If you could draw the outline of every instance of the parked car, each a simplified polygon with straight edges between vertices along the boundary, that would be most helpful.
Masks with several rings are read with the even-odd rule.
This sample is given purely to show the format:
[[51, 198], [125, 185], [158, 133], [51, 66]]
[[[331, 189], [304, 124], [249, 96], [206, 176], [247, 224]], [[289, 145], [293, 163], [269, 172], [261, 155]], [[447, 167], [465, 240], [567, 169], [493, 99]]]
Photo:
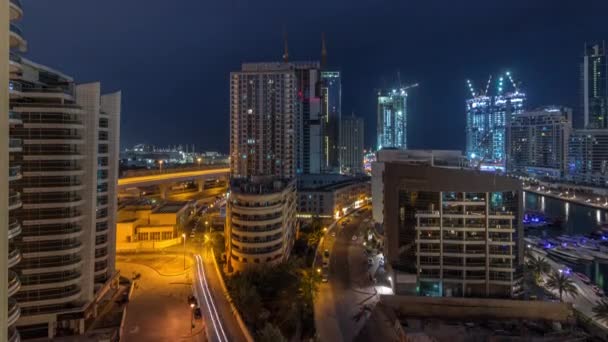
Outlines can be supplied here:
[[323, 253], [323, 257], [325, 258], [329, 258], [330, 257], [330, 253], [328, 249], [325, 249]]
[[202, 319], [202, 315], [200, 307], [196, 307], [194, 310], [194, 318], [198, 320], [201, 319]]

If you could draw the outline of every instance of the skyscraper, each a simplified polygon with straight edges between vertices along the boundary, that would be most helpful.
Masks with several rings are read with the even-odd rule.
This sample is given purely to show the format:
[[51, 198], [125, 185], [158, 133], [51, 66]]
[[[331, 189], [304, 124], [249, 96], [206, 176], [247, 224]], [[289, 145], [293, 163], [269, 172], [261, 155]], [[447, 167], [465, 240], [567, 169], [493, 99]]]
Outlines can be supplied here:
[[54, 336], [59, 328], [76, 334], [84, 332], [84, 318], [95, 315], [97, 299], [105, 293], [116, 279], [114, 269], [114, 214], [115, 210], [120, 109], [120, 93], [101, 96], [99, 83], [76, 86], [72, 78], [50, 68], [22, 58], [10, 84], [10, 110], [20, 116], [20, 122], [11, 128], [11, 138], [20, 139], [22, 147], [16, 158], [21, 163], [22, 179], [17, 182], [17, 190], [21, 195], [22, 207], [16, 211], [21, 224], [21, 237], [15, 244], [23, 259], [16, 267], [20, 274], [22, 286], [16, 296], [21, 308], [21, 317], [18, 322], [21, 333], [30, 336]]
[[323, 139], [323, 171], [330, 172], [334, 172], [339, 170], [340, 166], [339, 153], [341, 109], [341, 76], [339, 71], [321, 71], [321, 97], [322, 101]]
[[[247, 63], [242, 65], [242, 71], [230, 73], [231, 87], [230, 150], [231, 176], [237, 178], [244, 178], [263, 175], [285, 178], [294, 178], [296, 169], [296, 112], [299, 106], [298, 97], [303, 97], [304, 93], [297, 94], [298, 88], [294, 64], [278, 63]], [[309, 92], [315, 89], [305, 88]]]
[[294, 70], [296, 79], [295, 84], [297, 93], [295, 118], [296, 128], [296, 169], [297, 173], [320, 173], [324, 168], [324, 149], [322, 109], [321, 80], [321, 71], [319, 62], [293, 62], [284, 65]]
[[608, 128], [608, 65], [606, 52], [606, 42], [604, 41], [585, 43], [583, 62], [581, 65], [582, 101], [582, 109], [585, 128]]
[[[303, 64], [285, 63], [259, 63], [255, 64], [243, 64], [241, 71], [231, 73], [230, 143], [231, 169], [230, 195], [228, 199], [225, 231], [228, 268], [240, 270], [262, 264], [274, 264], [287, 260], [294, 242], [297, 223], [295, 217], [295, 201], [296, 145], [303, 141], [309, 147], [316, 147], [310, 143], [310, 136], [315, 134], [310, 121], [312, 112], [320, 113], [312, 107], [319, 106], [320, 101], [309, 101], [316, 89], [310, 86], [317, 83], [315, 69]], [[298, 114], [304, 113], [301, 130], [308, 133], [303, 137], [297, 133]], [[310, 154], [311, 149], [303, 148], [299, 152]]]
[[[11, 24], [10, 43], [11, 41], [9, 96], [9, 149], [11, 153], [8, 173], [11, 186], [9, 197], [9, 264], [15, 272], [9, 272], [9, 293], [16, 301], [9, 299], [9, 324], [18, 326], [21, 335], [29, 337], [53, 337], [60, 332], [76, 334], [84, 333], [84, 319], [95, 317], [99, 300], [117, 279], [114, 269], [114, 214], [115, 210], [120, 109], [120, 93], [101, 96], [99, 83], [76, 86], [72, 78], [48, 67], [19, 57], [18, 51], [24, 50], [26, 45], [18, 28]], [[11, 0], [11, 17], [16, 20], [22, 15], [19, 1]], [[17, 335], [11, 331], [11, 340]]]
[[[491, 87], [492, 81], [491, 75], [484, 89], [475, 90], [471, 81], [467, 79], [467, 84], [471, 94], [470, 98], [465, 101], [466, 105], [466, 155], [474, 167], [484, 170], [504, 170], [506, 159], [506, 126], [510, 119], [522, 113], [525, 108], [526, 94], [520, 91], [519, 86], [513, 79], [509, 71], [497, 78], [495, 87]], [[508, 84], [512, 90], [506, 91]]]
[[565, 174], [567, 165], [568, 143], [572, 129], [572, 110], [564, 107], [551, 106], [531, 111], [512, 117], [507, 127], [507, 168], [509, 172], [517, 172], [534, 175], [559, 178]]
[[377, 122], [377, 144], [378, 149], [387, 148], [407, 149], [407, 103], [408, 89], [417, 86], [417, 84], [410, 86], [397, 88], [386, 92], [382, 91], [378, 93]]
[[350, 117], [343, 117], [341, 121], [340, 144], [340, 156], [341, 172], [348, 174], [359, 174], [363, 172], [363, 159], [364, 137], [364, 122], [362, 118], [356, 117], [354, 115]]
[[20, 71], [20, 58], [19, 53], [26, 50], [27, 44], [20, 29], [15, 23], [23, 17], [23, 10], [19, 1], [12, 0], [8, 1], [0, 0], [0, 24], [2, 28], [0, 32], [0, 82], [0, 106], [3, 110], [0, 120], [0, 136], [5, 137], [4, 144], [0, 149], [0, 165], [2, 165], [2, 176], [0, 176], [0, 191], [3, 197], [0, 201], [0, 224], [5, 230], [2, 234], [0, 251], [2, 255], [0, 283], [5, 284], [0, 292], [2, 304], [0, 340], [13, 342], [21, 339], [15, 327], [17, 322], [21, 315], [21, 309], [14, 297], [21, 288], [21, 280], [15, 268], [22, 258], [16, 243], [22, 231], [21, 223], [18, 212], [22, 206], [21, 193], [18, 188], [18, 183], [23, 177], [20, 154], [22, 150], [22, 140], [12, 136], [11, 132], [14, 127], [21, 124], [21, 116], [9, 108], [9, 78]]

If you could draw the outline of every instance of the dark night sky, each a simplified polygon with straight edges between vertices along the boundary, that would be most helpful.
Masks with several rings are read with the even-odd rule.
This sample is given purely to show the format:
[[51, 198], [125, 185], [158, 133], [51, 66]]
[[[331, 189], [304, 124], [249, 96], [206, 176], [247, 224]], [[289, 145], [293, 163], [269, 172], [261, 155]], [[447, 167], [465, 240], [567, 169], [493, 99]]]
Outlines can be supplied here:
[[297, 1], [237, 0], [64, 0], [42, 1], [24, 0], [25, 19], [22, 25], [31, 49], [26, 57], [66, 72], [80, 82], [100, 80], [104, 91], [123, 90], [122, 129], [122, 146], [143, 142], [159, 145], [195, 143], [198, 148], [228, 151], [229, 72], [240, 68], [240, 62], [279, 60], [282, 52], [282, 26], [288, 30], [291, 60], [319, 59], [321, 31], [325, 31], [328, 44], [328, 63], [343, 71], [343, 115], [353, 111], [366, 119], [366, 146], [373, 143], [375, 134], [376, 88], [390, 84], [399, 69], [403, 82], [419, 82], [421, 86], [410, 94], [409, 145], [415, 148], [464, 148], [464, 100], [467, 95], [465, 80], [470, 78], [478, 83], [485, 82], [488, 74], [510, 70], [528, 94], [529, 108], [547, 104], [578, 105], [578, 68], [585, 40], [608, 39], [608, 1], [566, 0], [476, 0], [472, 1], [458, 0], [322, 0]]

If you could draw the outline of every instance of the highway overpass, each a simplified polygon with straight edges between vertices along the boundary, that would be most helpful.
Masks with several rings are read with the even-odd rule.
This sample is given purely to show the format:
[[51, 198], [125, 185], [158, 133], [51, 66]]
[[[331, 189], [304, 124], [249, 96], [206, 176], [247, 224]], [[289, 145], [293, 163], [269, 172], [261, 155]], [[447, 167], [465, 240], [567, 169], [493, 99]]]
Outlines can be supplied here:
[[172, 170], [166, 170], [161, 173], [143, 175], [120, 178], [118, 180], [118, 191], [123, 192], [129, 189], [155, 186], [159, 187], [161, 198], [166, 198], [167, 193], [173, 184], [184, 182], [193, 181], [198, 183], [199, 192], [203, 190], [205, 181], [212, 179], [228, 179], [230, 170], [227, 166], [218, 168], [195, 170], [189, 170], [185, 171], [180, 169]]

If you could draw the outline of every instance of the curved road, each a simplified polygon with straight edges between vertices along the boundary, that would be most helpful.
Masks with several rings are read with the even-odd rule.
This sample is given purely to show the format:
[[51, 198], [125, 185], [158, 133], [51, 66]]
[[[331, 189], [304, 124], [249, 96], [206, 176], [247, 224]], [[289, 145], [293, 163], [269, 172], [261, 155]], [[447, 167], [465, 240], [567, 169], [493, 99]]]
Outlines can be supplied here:
[[[315, 321], [317, 332], [321, 341], [352, 341], [364, 325], [365, 319], [356, 322], [353, 317], [358, 313], [364, 304], [373, 304], [378, 300], [368, 274], [367, 257], [362, 246], [361, 227], [364, 219], [370, 218], [371, 214], [370, 210], [366, 210], [357, 217], [350, 215], [351, 222], [345, 226], [338, 224], [331, 230], [336, 231], [336, 237], [327, 234], [320, 246], [319, 254], [326, 249], [330, 250], [329, 272], [328, 283], [321, 285], [319, 293], [315, 302]], [[356, 242], [352, 239], [356, 235]]]

